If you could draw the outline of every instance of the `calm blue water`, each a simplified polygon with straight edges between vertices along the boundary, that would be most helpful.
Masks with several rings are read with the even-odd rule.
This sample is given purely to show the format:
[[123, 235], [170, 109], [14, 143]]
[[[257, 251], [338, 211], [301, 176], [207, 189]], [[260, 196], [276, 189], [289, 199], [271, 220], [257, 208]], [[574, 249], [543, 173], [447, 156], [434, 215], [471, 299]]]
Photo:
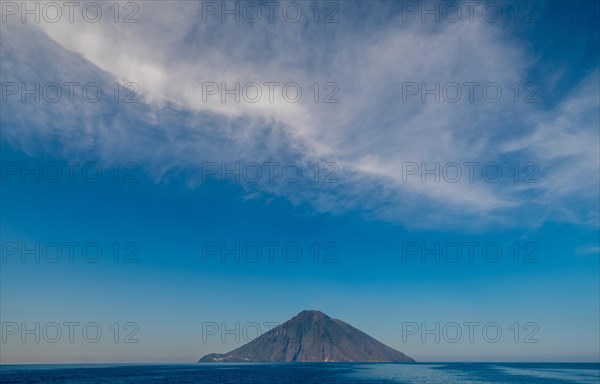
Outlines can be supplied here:
[[384, 384], [401, 383], [414, 384], [446, 383], [450, 384], [511, 383], [535, 384], [540, 383], [556, 384], [567, 383], [600, 383], [600, 364], [594, 363], [561, 364], [549, 363], [479, 363], [393, 364], [272, 364], [250, 365], [239, 364], [221, 365], [68, 365], [0, 366], [0, 383], [56, 383], [81, 384], [86, 383], [105, 384], [162, 383], [185, 384], [189, 383], [208, 384], [286, 384], [379, 383]]

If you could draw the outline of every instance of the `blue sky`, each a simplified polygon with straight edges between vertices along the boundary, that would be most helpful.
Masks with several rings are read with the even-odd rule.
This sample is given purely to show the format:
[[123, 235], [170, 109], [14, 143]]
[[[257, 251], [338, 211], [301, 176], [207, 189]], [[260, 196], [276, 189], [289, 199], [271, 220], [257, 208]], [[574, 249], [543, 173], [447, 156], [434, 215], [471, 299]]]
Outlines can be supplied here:
[[[231, 327], [285, 321], [303, 309], [317, 309], [349, 323], [420, 361], [599, 361], [599, 253], [599, 7], [597, 2], [524, 2], [518, 18], [511, 3], [496, 2], [504, 14], [496, 23], [479, 16], [457, 21], [422, 19], [400, 3], [320, 3], [322, 15], [333, 11], [335, 23], [315, 23], [310, 3], [300, 3], [305, 15], [296, 24], [279, 16], [271, 23], [214, 19], [199, 2], [138, 2], [137, 23], [115, 23], [108, 8], [100, 21], [22, 22], [4, 7], [1, 33], [2, 128], [1, 261], [2, 363], [127, 362], [191, 362], [210, 352], [224, 352], [239, 345], [230, 334], [223, 343], [218, 333], [203, 340], [203, 324], [216, 323]], [[207, 84], [224, 83], [233, 88], [235, 83], [297, 82], [304, 94], [295, 104], [280, 96], [251, 103], [207, 95]], [[82, 99], [33, 102], [9, 91], [9, 84], [19, 86], [69, 82], [103, 84], [103, 97], [95, 104]], [[407, 85], [463, 83], [497, 84], [504, 94], [497, 103], [478, 97], [453, 103], [406, 94]], [[492, 343], [476, 331], [473, 343], [465, 335], [456, 343], [406, 332], [407, 323], [427, 328], [465, 322], [498, 325], [504, 336]], [[104, 333], [100, 341], [92, 344], [76, 332], [73, 344], [64, 334], [55, 344], [25, 335], [22, 328], [55, 322], [97, 323]], [[303, 169], [302, 177], [296, 182], [277, 173], [273, 180], [206, 176], [209, 169], [257, 164], [266, 176], [268, 161]], [[480, 164], [474, 180], [421, 179], [412, 167], [473, 163]], [[220, 254], [203, 255], [203, 245], [263, 251], [259, 262], [220, 258]], [[113, 100], [113, 82], [134, 84], [136, 104]], [[496, 183], [478, 172], [487, 163], [504, 172]], [[63, 257], [54, 263], [40, 250], [59, 243]], [[83, 245], [103, 251], [97, 263], [82, 256]], [[65, 253], [69, 242], [81, 243], [71, 263]], [[93, 183], [83, 170], [104, 170], [99, 181]], [[298, 262], [289, 262], [298, 254], [282, 252], [283, 247], [303, 251]], [[337, 103], [321, 102], [337, 86]], [[441, 260], [420, 251], [437, 247]], [[409, 3], [419, 12], [435, 3]], [[278, 243], [271, 261], [265, 243]], [[313, 101], [315, 81], [320, 85], [319, 103]], [[122, 342], [132, 329], [138, 343]], [[67, 162], [79, 162], [70, 180]], [[477, 243], [472, 260], [466, 256], [471, 243]], [[449, 261], [457, 248], [463, 253], [457, 262]], [[314, 180], [314, 162], [319, 163], [318, 181]], [[118, 242], [119, 262], [114, 261], [114, 245]], [[40, 251], [21, 256], [38, 243]], [[128, 251], [136, 262], [122, 262]], [[115, 322], [121, 331], [113, 342]], [[63, 174], [52, 181], [56, 168]], [[129, 11], [122, 2], [121, 17]]]

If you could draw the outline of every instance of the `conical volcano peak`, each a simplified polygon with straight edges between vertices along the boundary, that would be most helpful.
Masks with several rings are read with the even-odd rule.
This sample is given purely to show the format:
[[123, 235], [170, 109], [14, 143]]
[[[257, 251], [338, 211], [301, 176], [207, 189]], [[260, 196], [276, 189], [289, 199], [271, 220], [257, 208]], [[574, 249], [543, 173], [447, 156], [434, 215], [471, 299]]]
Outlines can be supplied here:
[[296, 319], [300, 319], [304, 320], [309, 319], [317, 320], [322, 319], [331, 319], [329, 316], [322, 312], [317, 310], [304, 310], [300, 312], [293, 318]]
[[304, 310], [291, 319], [239, 348], [224, 354], [210, 354], [203, 357], [199, 362], [414, 362], [412, 358], [376, 340], [363, 332], [340, 320], [333, 319], [321, 311], [313, 310]]

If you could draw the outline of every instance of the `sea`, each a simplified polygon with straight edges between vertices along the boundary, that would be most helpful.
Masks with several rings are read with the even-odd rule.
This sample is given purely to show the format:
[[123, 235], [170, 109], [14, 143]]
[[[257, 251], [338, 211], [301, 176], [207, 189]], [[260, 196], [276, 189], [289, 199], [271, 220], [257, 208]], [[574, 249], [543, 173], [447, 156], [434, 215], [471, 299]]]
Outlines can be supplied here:
[[340, 383], [351, 384], [365, 383], [384, 384], [428, 384], [433, 383], [456, 384], [460, 383], [473, 384], [493, 383], [552, 384], [578, 383], [593, 384], [600, 384], [600, 363], [425, 363], [403, 364], [373, 363], [368, 364], [356, 363], [300, 363], [296, 364], [188, 364], [168, 365], [164, 364], [132, 365], [109, 364], [97, 365], [0, 365], [0, 384], [25, 383], [59, 384], [132, 384], [145, 383], [192, 384], [336, 384]]

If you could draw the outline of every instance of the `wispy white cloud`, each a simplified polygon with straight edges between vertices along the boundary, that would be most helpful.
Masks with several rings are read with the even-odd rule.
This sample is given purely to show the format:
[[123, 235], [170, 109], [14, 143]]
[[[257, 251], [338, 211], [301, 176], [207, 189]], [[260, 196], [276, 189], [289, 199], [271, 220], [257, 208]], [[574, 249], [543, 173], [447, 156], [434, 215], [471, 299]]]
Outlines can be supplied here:
[[[263, 192], [285, 195], [295, 203], [310, 203], [316, 210], [335, 212], [358, 208], [375, 217], [397, 221], [410, 226], [432, 226], [531, 225], [547, 218], [598, 226], [598, 90], [597, 71], [590, 76], [550, 112], [538, 104], [514, 103], [510, 93], [497, 103], [463, 100], [459, 103], [402, 101], [402, 83], [472, 82], [501, 84], [506, 93], [508, 85], [532, 81], [525, 76], [532, 62], [525, 48], [506, 38], [500, 26], [481, 21], [438, 24], [402, 23], [399, 16], [389, 16], [386, 9], [363, 8], [335, 24], [285, 23], [201, 23], [199, 2], [144, 2], [137, 24], [94, 23], [45, 23], [29, 26], [7, 24], [3, 54], [4, 80], [20, 81], [93, 80], [139, 83], [144, 102], [140, 105], [88, 105], [61, 103], [44, 108], [19, 105], [13, 107], [12, 127], [2, 138], [19, 147], [35, 147], [44, 134], [60, 138], [63, 150], [92, 150], [102, 157], [118, 156], [148, 164], [157, 178], [179, 171], [185, 174], [190, 185], [198, 185], [198, 169], [203, 161], [261, 161], [281, 159], [303, 162], [336, 162], [340, 168], [339, 185], [317, 185], [309, 183], [259, 186]], [[458, 183], [404, 180], [402, 170], [406, 162], [446, 163], [470, 161], [539, 164], [538, 184], [513, 183], [508, 175], [499, 183], [469, 182], [465, 176]], [[252, 82], [298, 82], [306, 93], [300, 103], [286, 102], [278, 92], [272, 104], [264, 96], [259, 103], [220, 102], [216, 96], [203, 101], [203, 82], [247, 83]], [[338, 104], [313, 103], [309, 85], [330, 81], [339, 85]]]
[[585, 247], [582, 247], [576, 250], [577, 254], [586, 255], [592, 254], [593, 255], [599, 255], [600, 253], [600, 246], [589, 246]]

